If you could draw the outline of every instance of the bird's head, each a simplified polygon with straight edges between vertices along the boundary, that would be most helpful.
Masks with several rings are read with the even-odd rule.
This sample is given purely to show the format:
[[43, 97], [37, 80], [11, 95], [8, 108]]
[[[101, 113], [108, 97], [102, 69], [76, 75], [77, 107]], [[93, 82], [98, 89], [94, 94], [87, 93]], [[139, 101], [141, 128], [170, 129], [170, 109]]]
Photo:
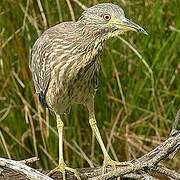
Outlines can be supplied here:
[[101, 3], [103, 4], [98, 4], [89, 8], [84, 11], [82, 15], [79, 19], [79, 21], [83, 22], [84, 24], [90, 28], [92, 28], [92, 31], [101, 30], [101, 32], [102, 32], [106, 33], [108, 37], [110, 37], [118, 35], [128, 31], [134, 31], [143, 33], [147, 35], [147, 33], [143, 28], [126, 18], [123, 10], [117, 5], [115, 5], [111, 3]]

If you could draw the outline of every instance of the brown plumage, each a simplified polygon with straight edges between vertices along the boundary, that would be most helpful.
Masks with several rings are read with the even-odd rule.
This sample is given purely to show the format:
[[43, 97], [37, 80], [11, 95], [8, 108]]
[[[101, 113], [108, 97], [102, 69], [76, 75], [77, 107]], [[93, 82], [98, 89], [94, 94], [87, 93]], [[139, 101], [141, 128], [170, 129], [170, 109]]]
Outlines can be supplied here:
[[64, 22], [48, 29], [38, 38], [33, 47], [31, 55], [30, 66], [32, 76], [36, 91], [42, 104], [47, 106], [50, 110], [54, 111], [57, 117], [57, 124], [59, 135], [59, 166], [55, 170], [59, 170], [63, 173], [63, 177], [65, 180], [65, 169], [72, 171], [77, 175], [77, 173], [73, 170], [65, 166], [63, 158], [62, 143], [62, 133], [63, 123], [61, 119], [61, 114], [66, 113], [73, 103], [83, 104], [88, 108], [89, 114], [89, 121], [93, 131], [102, 149], [104, 156], [104, 165], [111, 165], [115, 163], [109, 156], [105, 148], [98, 129], [96, 123], [94, 112], [94, 97], [98, 82], [98, 75], [100, 66], [98, 57], [103, 48], [104, 42], [109, 38], [123, 33], [130, 30], [146, 33], [141, 27], [125, 18], [123, 10], [119, 6], [108, 3], [102, 3], [87, 9], [82, 15], [77, 22]]
[[32, 61], [30, 66], [32, 71], [33, 77], [34, 82], [37, 94], [39, 94], [41, 100], [44, 104], [46, 101], [47, 106], [55, 111], [60, 114], [65, 112], [69, 108], [72, 103], [85, 103], [90, 95], [94, 93], [94, 88], [96, 87], [98, 70], [99, 68], [99, 63], [96, 59], [97, 54], [98, 55], [102, 48], [103, 39], [100, 39], [99, 34], [91, 33], [90, 35], [90, 30], [86, 29], [79, 23], [66, 22], [57, 25], [51, 28], [46, 31], [42, 35], [35, 43], [33, 47], [32, 54]]

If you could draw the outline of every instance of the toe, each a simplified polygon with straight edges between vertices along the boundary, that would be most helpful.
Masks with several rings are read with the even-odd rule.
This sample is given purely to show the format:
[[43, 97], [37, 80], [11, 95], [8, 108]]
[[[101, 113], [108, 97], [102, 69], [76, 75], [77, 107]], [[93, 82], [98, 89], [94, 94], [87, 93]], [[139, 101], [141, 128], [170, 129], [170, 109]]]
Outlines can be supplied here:
[[51, 170], [47, 175], [50, 176], [54, 174], [55, 172], [59, 171], [59, 166], [57, 166], [57, 167]]
[[117, 166], [126, 166], [130, 164], [129, 162], [120, 162], [112, 160], [109, 156], [104, 158], [103, 166], [111, 166], [115, 168]]
[[115, 161], [110, 158], [110, 156], [106, 157], [105, 157], [103, 162], [102, 171], [102, 178], [103, 176], [106, 171], [106, 167], [109, 166], [110, 166], [114, 169], [116, 169], [117, 166], [126, 166], [131, 164], [128, 162], [121, 162]]
[[81, 179], [76, 169], [71, 168], [69, 167], [65, 167], [66, 170], [71, 172], [74, 173], [74, 174], [78, 180], [82, 180]]
[[127, 162], [120, 162], [112, 160], [111, 160], [109, 164], [111, 166], [126, 166], [130, 164]]
[[68, 167], [67, 166], [65, 163], [60, 163], [56, 168], [50, 171], [47, 175], [49, 176], [55, 173], [55, 172], [59, 172], [58, 171], [62, 173], [63, 180], [66, 180], [65, 173], [66, 170], [73, 173], [75, 177], [79, 180], [81, 180], [81, 179], [76, 169], [75, 169]]

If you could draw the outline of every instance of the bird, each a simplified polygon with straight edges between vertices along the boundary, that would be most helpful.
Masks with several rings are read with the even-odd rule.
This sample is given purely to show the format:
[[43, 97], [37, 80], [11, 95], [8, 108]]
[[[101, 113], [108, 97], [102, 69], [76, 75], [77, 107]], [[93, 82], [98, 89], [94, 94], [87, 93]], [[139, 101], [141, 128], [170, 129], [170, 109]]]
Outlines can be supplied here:
[[140, 32], [147, 35], [147, 32], [137, 24], [126, 18], [123, 9], [118, 5], [110, 3], [100, 3], [85, 9], [77, 21], [62, 22], [44, 31], [35, 42], [31, 51], [31, 57], [29, 63], [29, 65], [36, 93], [39, 98], [40, 103], [54, 113], [56, 118], [58, 134], [59, 136], [59, 163], [57, 167], [49, 172], [52, 173], [59, 170], [63, 176], [63, 180], [66, 180], [65, 171], [72, 171], [77, 178], [80, 179], [76, 170], [71, 168], [66, 165], [63, 156], [63, 128], [64, 126], [63, 115], [68, 113], [73, 104], [82, 104], [87, 108], [89, 116], [89, 124], [102, 150], [104, 156], [103, 167], [117, 165], [119, 162], [112, 160], [106, 149], [98, 128], [95, 116], [94, 100], [99, 81], [100, 64], [100, 60], [99, 56], [104, 48], [105, 43], [107, 39], [123, 34], [129, 31], [133, 31]]

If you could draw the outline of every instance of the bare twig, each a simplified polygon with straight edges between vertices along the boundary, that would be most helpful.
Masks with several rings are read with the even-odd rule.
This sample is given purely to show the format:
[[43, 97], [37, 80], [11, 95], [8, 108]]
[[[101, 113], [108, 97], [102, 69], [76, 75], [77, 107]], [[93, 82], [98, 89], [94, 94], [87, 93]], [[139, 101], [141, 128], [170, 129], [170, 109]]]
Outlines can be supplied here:
[[165, 167], [160, 165], [161, 166], [158, 166], [154, 169], [150, 170], [153, 172], [159, 173], [164, 175], [173, 179], [180, 179], [179, 175], [180, 177], [179, 172], [178, 174], [175, 170], [171, 170]]
[[29, 158], [24, 160], [18, 161], [25, 164], [31, 164], [37, 161], [39, 161], [39, 158], [37, 157], [31, 157], [33, 158]]

